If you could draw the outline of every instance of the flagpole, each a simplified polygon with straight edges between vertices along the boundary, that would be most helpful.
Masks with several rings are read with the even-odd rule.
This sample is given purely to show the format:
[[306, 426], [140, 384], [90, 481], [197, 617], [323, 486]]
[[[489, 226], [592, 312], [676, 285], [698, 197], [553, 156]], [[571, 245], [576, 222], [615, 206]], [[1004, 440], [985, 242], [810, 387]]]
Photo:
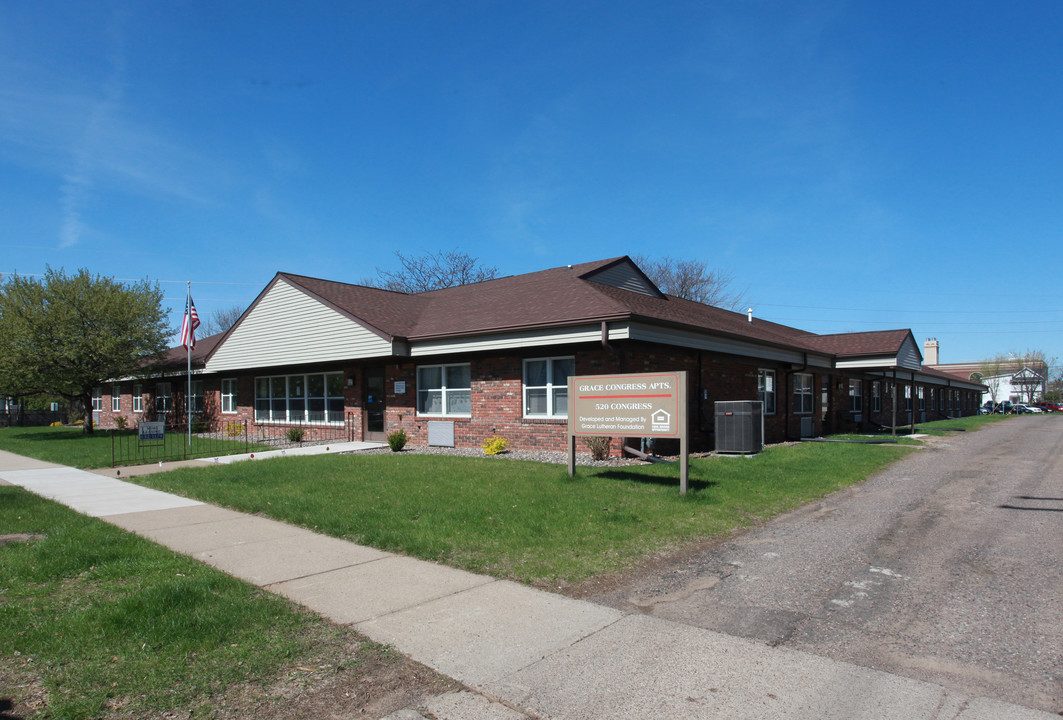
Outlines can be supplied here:
[[[186, 403], [187, 423], [187, 442], [189, 447], [191, 447], [191, 407], [192, 403], [191, 390], [191, 344], [186, 341], [187, 369]], [[191, 312], [190, 280], [187, 284], [186, 314], [189, 315], [188, 320], [190, 327], [192, 321], [190, 316]]]

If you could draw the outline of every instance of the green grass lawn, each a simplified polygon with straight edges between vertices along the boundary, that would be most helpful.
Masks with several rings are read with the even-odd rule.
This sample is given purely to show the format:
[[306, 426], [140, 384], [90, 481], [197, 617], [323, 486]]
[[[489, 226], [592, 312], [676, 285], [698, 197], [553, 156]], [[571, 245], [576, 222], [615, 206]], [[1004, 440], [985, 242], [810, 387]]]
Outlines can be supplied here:
[[0, 543], [0, 696], [26, 701], [27, 695], [39, 702], [38, 718], [160, 717], [162, 711], [177, 711], [193, 717], [208, 716], [226, 691], [241, 685], [249, 696], [266, 696], [266, 686], [294, 667], [324, 662], [353, 662], [387, 651], [278, 597], [245, 584], [200, 563], [97, 520], [86, 517], [16, 487], [0, 486], [0, 534], [38, 534], [36, 541]]
[[893, 445], [806, 444], [771, 448], [753, 458], [712, 458], [690, 461], [690, 490], [684, 497], [678, 493], [678, 466], [664, 464], [603, 469], [580, 468], [572, 479], [562, 466], [502, 459], [450, 457], [404, 453], [283, 458], [180, 470], [135, 479], [145, 485], [251, 513], [260, 513], [337, 537], [474, 571], [541, 585], [574, 582], [629, 567], [649, 552], [750, 525], [859, 481], [911, 450]]
[[[0, 449], [38, 459], [79, 468], [99, 468], [112, 466], [112, 431], [97, 429], [94, 433], [86, 435], [81, 428], [55, 427], [0, 428]], [[184, 435], [169, 433], [165, 453], [179, 455], [183, 453], [190, 458], [245, 452], [244, 441], [208, 440], [192, 435], [192, 445], [186, 446], [187, 439]], [[146, 445], [138, 450], [135, 431], [114, 431], [116, 441], [126, 448], [120, 455], [126, 455], [119, 464], [130, 465], [156, 462], [162, 458], [163, 448]], [[253, 444], [248, 448], [254, 452], [267, 447]]]

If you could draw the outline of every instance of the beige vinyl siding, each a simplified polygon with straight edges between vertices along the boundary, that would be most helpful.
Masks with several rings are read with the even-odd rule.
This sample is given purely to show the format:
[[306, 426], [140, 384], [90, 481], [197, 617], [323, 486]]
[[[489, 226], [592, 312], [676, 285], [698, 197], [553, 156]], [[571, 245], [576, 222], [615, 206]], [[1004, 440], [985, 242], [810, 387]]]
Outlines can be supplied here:
[[391, 343], [338, 312], [291, 286], [280, 279], [216, 350], [207, 365], [208, 372], [217, 372], [286, 365], [293, 365], [385, 356], [392, 354]]

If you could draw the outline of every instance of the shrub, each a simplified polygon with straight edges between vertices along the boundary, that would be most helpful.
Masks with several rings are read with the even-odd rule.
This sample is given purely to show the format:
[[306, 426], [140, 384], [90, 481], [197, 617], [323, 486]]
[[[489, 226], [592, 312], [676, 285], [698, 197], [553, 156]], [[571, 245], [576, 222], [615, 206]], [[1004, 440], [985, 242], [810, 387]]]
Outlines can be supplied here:
[[592, 459], [596, 461], [606, 460], [609, 457], [612, 438], [603, 436], [588, 436], [583, 438], [583, 443], [590, 451]]
[[117, 429], [122, 430], [126, 428], [127, 424], [127, 418], [124, 416], [117, 416], [114, 418]]
[[387, 435], [387, 441], [390, 448], [393, 452], [401, 451], [408, 441], [408, 438], [405, 432], [405, 429], [399, 429]]
[[55, 421], [50, 424], [50, 427], [62, 427], [63, 423], [60, 421]]
[[194, 421], [191, 428], [193, 433], [199, 434], [200, 433], [204, 433], [209, 431], [209, 422], [201, 420], [196, 420], [198, 421]]
[[236, 437], [242, 435], [244, 432], [244, 426], [242, 422], [232, 421], [225, 426], [225, 434], [229, 437]]
[[305, 435], [305, 428], [301, 427], [290, 427], [286, 432], [286, 436], [289, 441], [293, 443], [297, 443], [302, 441]]
[[486, 455], [495, 455], [504, 452], [509, 442], [504, 438], [497, 435], [495, 435], [484, 440], [481, 444], [482, 449]]

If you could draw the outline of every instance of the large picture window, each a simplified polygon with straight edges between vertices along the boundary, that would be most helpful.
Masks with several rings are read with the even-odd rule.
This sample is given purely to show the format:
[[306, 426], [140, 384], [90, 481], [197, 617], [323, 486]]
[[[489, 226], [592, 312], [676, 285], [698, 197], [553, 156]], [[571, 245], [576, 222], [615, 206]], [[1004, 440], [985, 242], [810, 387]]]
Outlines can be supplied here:
[[[343, 421], [344, 405], [344, 382], [342, 373], [316, 373], [312, 374], [277, 376], [255, 378], [255, 418], [257, 422], [300, 423], [339, 423]], [[231, 412], [235, 412], [235, 379], [230, 387], [232, 408]], [[223, 404], [225, 386], [223, 382]]]
[[471, 365], [461, 364], [426, 366], [419, 367], [417, 371], [418, 389], [417, 412], [421, 415], [439, 415], [471, 416]]
[[524, 416], [529, 417], [543, 417], [566, 418], [568, 413], [568, 377], [574, 374], [574, 357], [557, 357], [528, 360], [524, 361], [524, 379], [523, 388]]
[[237, 379], [223, 379], [221, 382], [221, 412], [227, 414], [232, 414], [237, 412]]
[[763, 404], [763, 411], [765, 415], [772, 415], [776, 413], [776, 370], [762, 369], [758, 371], [758, 398]]
[[813, 410], [814, 397], [813, 392], [813, 375], [800, 373], [793, 376], [793, 410], [795, 414], [811, 414]]

